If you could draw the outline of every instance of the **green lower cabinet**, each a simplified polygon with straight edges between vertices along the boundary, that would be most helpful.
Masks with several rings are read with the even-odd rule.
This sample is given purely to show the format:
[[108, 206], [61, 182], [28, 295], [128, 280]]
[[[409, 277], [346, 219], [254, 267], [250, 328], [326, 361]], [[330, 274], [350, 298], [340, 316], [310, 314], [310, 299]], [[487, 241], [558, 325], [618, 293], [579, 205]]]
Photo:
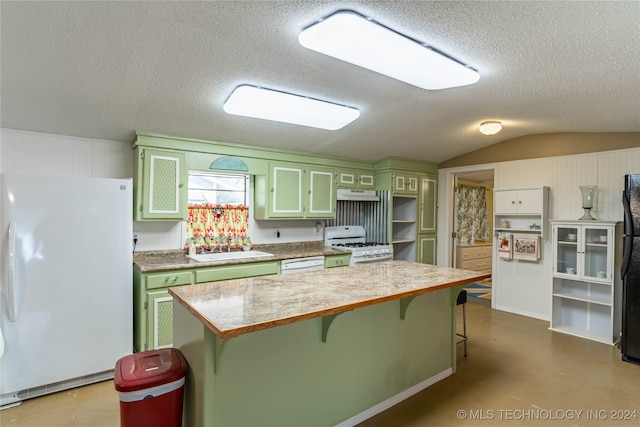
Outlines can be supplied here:
[[330, 256], [325, 255], [324, 266], [326, 268], [342, 267], [350, 265], [350, 260], [351, 254], [342, 254], [338, 255], [328, 255]]
[[151, 348], [156, 349], [172, 347], [173, 343], [173, 299], [169, 294], [167, 290], [151, 291], [147, 292], [147, 323], [148, 327], [147, 336], [152, 344]]
[[437, 237], [435, 233], [433, 234], [420, 234], [418, 237], [419, 247], [418, 262], [426, 264], [437, 265]]
[[277, 274], [280, 272], [280, 263], [277, 261], [265, 262], [248, 263], [240, 265], [231, 265], [207, 268], [199, 269], [195, 271], [195, 283], [201, 283], [214, 281], [229, 280], [240, 278], [263, 276]]
[[[279, 274], [280, 270], [280, 261], [275, 261], [248, 263], [205, 267], [197, 269], [178, 270], [148, 273], [143, 273], [134, 268], [134, 350], [138, 352], [169, 347], [173, 347], [173, 301], [168, 291], [170, 287], [187, 285], [191, 284], [251, 277]], [[346, 263], [348, 266], [348, 257]]]

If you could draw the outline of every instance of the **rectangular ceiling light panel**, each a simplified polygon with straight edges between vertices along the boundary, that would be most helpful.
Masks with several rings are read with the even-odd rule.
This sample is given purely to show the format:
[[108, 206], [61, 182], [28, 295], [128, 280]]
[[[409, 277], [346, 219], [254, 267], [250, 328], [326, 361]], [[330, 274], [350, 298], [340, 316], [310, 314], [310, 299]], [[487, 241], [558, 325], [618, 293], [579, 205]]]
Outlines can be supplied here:
[[305, 29], [299, 34], [299, 42], [305, 47], [425, 89], [434, 90], [474, 84], [480, 79], [477, 71], [431, 49], [401, 34], [387, 28], [352, 11], [340, 11]]
[[333, 103], [288, 93], [249, 85], [242, 85], [237, 87], [224, 104], [224, 109], [227, 113], [232, 114], [263, 119], [331, 130], [337, 130], [345, 126], [358, 118], [361, 114], [357, 109]]

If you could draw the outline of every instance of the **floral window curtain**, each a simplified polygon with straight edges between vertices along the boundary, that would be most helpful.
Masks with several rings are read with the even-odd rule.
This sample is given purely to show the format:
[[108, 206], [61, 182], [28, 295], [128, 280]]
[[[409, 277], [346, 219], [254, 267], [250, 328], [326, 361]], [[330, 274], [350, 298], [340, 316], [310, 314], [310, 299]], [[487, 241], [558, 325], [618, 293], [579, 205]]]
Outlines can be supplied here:
[[486, 201], [486, 189], [483, 187], [479, 187], [461, 184], [457, 188], [456, 198], [457, 208], [457, 215], [456, 222], [458, 240], [463, 243], [470, 242], [477, 240], [488, 240], [489, 234], [488, 219]]
[[192, 241], [196, 246], [200, 246], [207, 250], [219, 244], [226, 245], [229, 238], [231, 248], [239, 248], [251, 244], [248, 231], [249, 213], [248, 207], [244, 205], [214, 204], [188, 204], [188, 214], [186, 226], [186, 237], [185, 250], [189, 247]]

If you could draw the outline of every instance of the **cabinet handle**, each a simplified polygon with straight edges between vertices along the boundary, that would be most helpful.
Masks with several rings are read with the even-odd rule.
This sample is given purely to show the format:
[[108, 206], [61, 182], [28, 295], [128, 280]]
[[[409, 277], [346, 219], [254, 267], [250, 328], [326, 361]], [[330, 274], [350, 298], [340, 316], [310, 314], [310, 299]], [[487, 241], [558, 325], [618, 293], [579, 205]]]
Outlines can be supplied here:
[[512, 200], [511, 203], [514, 204], [515, 204], [515, 201]]
[[183, 188], [184, 187], [184, 183], [180, 183], [178, 186], [179, 188]]
[[169, 282], [170, 281], [175, 282], [179, 279], [178, 278], [177, 276], [169, 276], [165, 278], [165, 282]]

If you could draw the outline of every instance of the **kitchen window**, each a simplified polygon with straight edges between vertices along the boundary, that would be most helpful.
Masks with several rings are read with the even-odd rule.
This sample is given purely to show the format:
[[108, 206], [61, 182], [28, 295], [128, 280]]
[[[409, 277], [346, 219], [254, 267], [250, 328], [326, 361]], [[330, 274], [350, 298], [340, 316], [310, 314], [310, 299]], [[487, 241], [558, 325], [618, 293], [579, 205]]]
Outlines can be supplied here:
[[245, 175], [217, 174], [189, 172], [188, 185], [188, 200], [189, 204], [203, 204], [207, 203], [216, 204], [229, 204], [246, 205], [247, 197], [247, 192], [249, 176]]
[[248, 231], [249, 215], [249, 209], [246, 203], [247, 199], [249, 176], [245, 175], [215, 174], [194, 172], [189, 174], [188, 195], [188, 214], [187, 218], [185, 250], [193, 243], [198, 247], [208, 251], [220, 245], [229, 245], [233, 248], [237, 248], [251, 244]]

